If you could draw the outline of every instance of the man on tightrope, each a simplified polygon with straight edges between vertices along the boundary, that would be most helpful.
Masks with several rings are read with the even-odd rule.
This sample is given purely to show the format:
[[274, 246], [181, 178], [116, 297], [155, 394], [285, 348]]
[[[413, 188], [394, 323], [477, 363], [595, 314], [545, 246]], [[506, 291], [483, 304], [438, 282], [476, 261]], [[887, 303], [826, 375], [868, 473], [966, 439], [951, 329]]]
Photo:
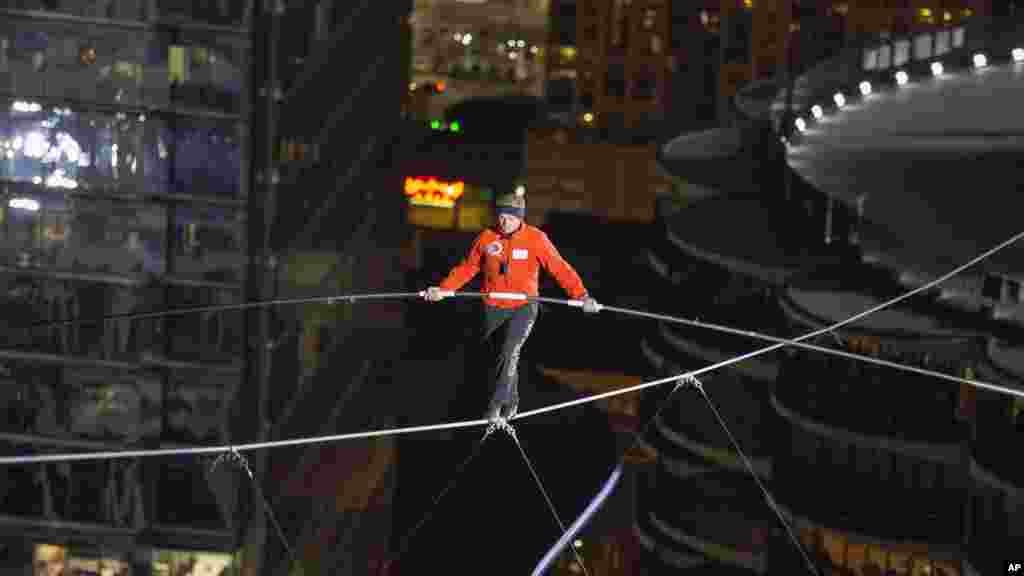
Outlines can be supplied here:
[[[446, 298], [445, 292], [458, 290], [471, 280], [479, 271], [483, 271], [483, 293], [516, 293], [534, 297], [538, 295], [538, 272], [542, 266], [574, 300], [582, 300], [584, 312], [593, 313], [600, 311], [600, 305], [589, 296], [577, 272], [562, 257], [543, 231], [525, 222], [525, 197], [520, 193], [503, 195], [497, 201], [498, 224], [496, 229], [486, 229], [478, 235], [467, 255], [438, 286], [433, 286], [423, 293], [426, 300], [436, 302]], [[496, 359], [494, 373], [496, 388], [485, 417], [492, 421], [508, 420], [516, 414], [518, 406], [517, 367], [520, 351], [531, 331], [539, 310], [539, 304], [535, 301], [489, 297], [485, 299], [483, 341], [488, 342], [493, 338], [501, 338], [501, 350]]]

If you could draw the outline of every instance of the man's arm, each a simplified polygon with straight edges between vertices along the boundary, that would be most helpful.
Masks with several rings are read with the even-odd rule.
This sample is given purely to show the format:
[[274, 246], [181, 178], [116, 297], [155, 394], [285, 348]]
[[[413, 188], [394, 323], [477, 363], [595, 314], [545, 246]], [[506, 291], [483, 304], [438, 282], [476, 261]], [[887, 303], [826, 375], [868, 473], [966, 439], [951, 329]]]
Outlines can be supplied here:
[[441, 282], [439, 286], [441, 290], [449, 291], [454, 291], [458, 290], [471, 280], [480, 271], [480, 263], [482, 256], [482, 246], [483, 232], [476, 238], [469, 252], [459, 264], [451, 270], [447, 277]]
[[552, 275], [558, 283], [572, 299], [581, 300], [586, 298], [588, 294], [581, 279], [573, 267], [564, 260], [546, 234], [541, 231], [538, 257], [542, 265], [548, 273]]

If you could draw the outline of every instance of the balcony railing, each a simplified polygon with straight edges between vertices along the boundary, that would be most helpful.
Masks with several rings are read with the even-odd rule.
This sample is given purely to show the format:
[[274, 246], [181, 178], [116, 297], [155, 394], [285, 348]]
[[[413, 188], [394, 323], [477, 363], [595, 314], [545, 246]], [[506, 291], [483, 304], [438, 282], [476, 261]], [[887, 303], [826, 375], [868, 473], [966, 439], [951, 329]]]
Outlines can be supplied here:
[[779, 401], [787, 408], [814, 421], [867, 436], [890, 437], [911, 442], [954, 444], [964, 440], [965, 430], [955, 419], [955, 390], [930, 378], [906, 374], [895, 370], [854, 365], [845, 361], [831, 362], [799, 356], [784, 363], [776, 393]]
[[[816, 117], [834, 110], [876, 91], [878, 86], [899, 85], [915, 78], [934, 75], [938, 69], [945, 72], [977, 66], [1024, 60], [1024, 19], [1006, 19], [974, 18], [965, 24], [890, 37], [876, 37], [847, 48], [836, 58], [819, 63], [795, 80], [790, 111], [785, 110], [785, 93], [780, 91], [771, 105], [770, 119], [776, 131], [783, 135], [793, 136], [801, 131], [796, 118], [805, 126], [812, 124]], [[770, 91], [767, 85], [751, 85], [738, 96], [738, 101], [747, 105], [740, 107], [754, 112], [763, 111], [763, 105], [753, 107], [749, 102], [758, 101]], [[983, 61], [975, 58], [979, 54], [985, 57]], [[840, 94], [844, 97], [840, 101], [835, 97]]]

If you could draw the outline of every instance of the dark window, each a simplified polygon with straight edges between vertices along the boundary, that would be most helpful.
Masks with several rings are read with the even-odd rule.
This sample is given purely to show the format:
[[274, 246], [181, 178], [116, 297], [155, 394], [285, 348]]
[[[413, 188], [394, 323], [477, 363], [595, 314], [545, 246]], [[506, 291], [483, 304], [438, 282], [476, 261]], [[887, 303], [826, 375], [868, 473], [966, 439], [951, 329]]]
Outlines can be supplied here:
[[657, 96], [657, 76], [653, 73], [649, 72], [639, 76], [634, 82], [633, 97], [640, 100], [654, 100]]
[[748, 63], [750, 59], [751, 17], [748, 12], [744, 11], [731, 15], [727, 18], [725, 23], [728, 28], [728, 33], [726, 42], [725, 63]]
[[559, 2], [557, 11], [553, 16], [553, 21], [551, 24], [554, 29], [554, 35], [557, 37], [559, 45], [567, 45], [572, 46], [576, 45], [576, 33], [577, 15], [576, 2]]
[[623, 64], [610, 64], [606, 74], [606, 90], [608, 95], [617, 98], [624, 98], [626, 89], [625, 86], [625, 76]]

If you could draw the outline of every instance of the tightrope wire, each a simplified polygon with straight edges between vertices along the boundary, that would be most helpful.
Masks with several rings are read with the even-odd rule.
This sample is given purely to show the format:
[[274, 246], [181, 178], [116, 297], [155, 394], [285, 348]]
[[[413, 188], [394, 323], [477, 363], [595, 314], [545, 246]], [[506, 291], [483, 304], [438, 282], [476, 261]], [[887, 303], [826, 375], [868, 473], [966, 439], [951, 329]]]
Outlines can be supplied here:
[[[951, 376], [866, 356], [806, 345], [803, 341], [828, 333], [889, 307], [940, 284], [1024, 237], [1022, 232], [979, 255], [967, 263], [940, 277], [901, 295], [834, 324], [790, 340], [739, 330], [725, 328], [729, 332], [777, 342], [773, 345], [677, 375], [519, 413], [512, 420], [526, 418], [649, 388], [690, 376], [694, 377], [790, 346], [805, 348], [958, 382], [1024, 398], [1024, 391]], [[0, 457], [0, 465], [142, 457], [221, 453], [232, 447], [222, 445], [205, 447], [144, 450], [134, 450]], [[234, 445], [234, 449], [241, 451], [310, 444], [479, 426], [489, 424], [486, 419], [463, 421], [402, 428], [377, 430], [327, 436], [301, 438]], [[317, 302], [354, 302], [362, 300], [410, 298], [422, 297], [424, 292], [403, 292], [342, 295], [326, 297], [295, 299], [184, 309], [135, 315], [116, 315], [117, 319], [152, 317], [198, 310], [237, 309], [260, 306]], [[550, 302], [580, 307], [583, 302], [516, 295], [516, 299]], [[666, 316], [662, 319], [717, 329], [722, 327]], [[651, 313], [621, 308], [608, 308], [612, 311], [643, 316]], [[82, 321], [67, 321], [40, 325], [38, 327], [69, 324]], [[475, 297], [484, 295], [480, 293], [461, 292], [458, 296]]]

